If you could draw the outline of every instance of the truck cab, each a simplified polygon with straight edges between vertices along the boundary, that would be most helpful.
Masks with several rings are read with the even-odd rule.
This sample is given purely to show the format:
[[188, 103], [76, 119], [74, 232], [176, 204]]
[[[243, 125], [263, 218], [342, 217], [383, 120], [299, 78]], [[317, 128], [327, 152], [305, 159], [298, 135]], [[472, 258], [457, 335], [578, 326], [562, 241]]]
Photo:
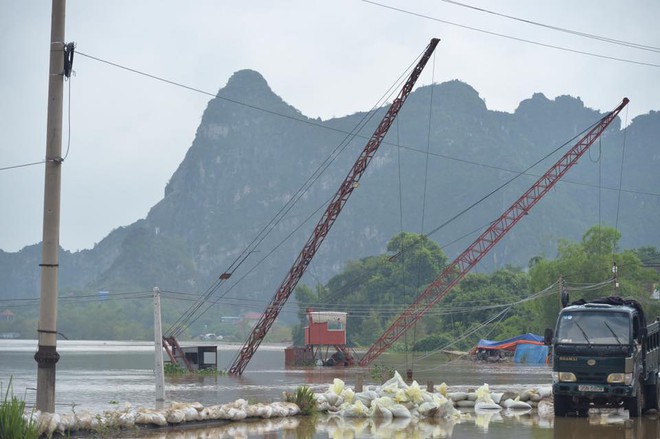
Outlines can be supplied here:
[[658, 375], [660, 323], [656, 321], [647, 326], [642, 308], [637, 302], [616, 297], [609, 297], [589, 302], [581, 301], [575, 302], [560, 311], [553, 340], [553, 391], [555, 416], [564, 416], [572, 412], [584, 416], [589, 408], [622, 407], [627, 408], [631, 417], [639, 416], [645, 409], [658, 408], [659, 390]]

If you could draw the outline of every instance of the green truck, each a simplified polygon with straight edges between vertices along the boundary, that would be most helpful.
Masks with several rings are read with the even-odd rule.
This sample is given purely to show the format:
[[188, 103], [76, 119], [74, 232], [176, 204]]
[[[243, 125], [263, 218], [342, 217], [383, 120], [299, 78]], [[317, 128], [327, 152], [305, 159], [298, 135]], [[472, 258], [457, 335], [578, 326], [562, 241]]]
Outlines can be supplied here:
[[559, 314], [553, 338], [552, 358], [553, 392], [555, 417], [571, 414], [586, 416], [590, 408], [627, 408], [631, 417], [639, 417], [644, 410], [657, 409], [660, 399], [660, 385], [658, 381], [660, 358], [660, 321], [657, 319], [648, 325], [641, 305], [636, 301], [613, 296], [589, 301], [581, 300], [563, 308]]

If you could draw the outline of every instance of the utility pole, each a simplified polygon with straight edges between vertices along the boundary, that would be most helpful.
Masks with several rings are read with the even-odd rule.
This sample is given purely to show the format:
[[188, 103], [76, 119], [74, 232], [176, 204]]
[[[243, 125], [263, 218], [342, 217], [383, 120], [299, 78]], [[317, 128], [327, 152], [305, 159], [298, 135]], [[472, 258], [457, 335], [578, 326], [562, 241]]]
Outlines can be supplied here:
[[160, 409], [163, 408], [165, 398], [164, 383], [163, 347], [161, 316], [160, 291], [158, 287], [153, 288], [154, 306], [154, 339], [155, 355], [154, 359], [156, 384], [156, 409]]
[[48, 102], [44, 202], [41, 275], [40, 306], [38, 329], [38, 349], [34, 357], [38, 365], [37, 376], [37, 389], [36, 408], [43, 412], [55, 413], [55, 387], [56, 365], [59, 359], [56, 346], [57, 342], [57, 316], [60, 212], [62, 117], [64, 69], [64, 58], [65, 0], [52, 0]]

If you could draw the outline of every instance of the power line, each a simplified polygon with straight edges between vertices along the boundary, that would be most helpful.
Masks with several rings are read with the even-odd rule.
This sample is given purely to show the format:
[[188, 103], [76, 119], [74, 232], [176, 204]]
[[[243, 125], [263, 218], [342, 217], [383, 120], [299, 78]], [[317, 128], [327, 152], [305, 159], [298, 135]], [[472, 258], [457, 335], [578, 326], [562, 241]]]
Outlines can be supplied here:
[[498, 16], [517, 21], [557, 31], [609, 43], [637, 49], [660, 53], [660, 48], [653, 46], [645, 45], [637, 43], [625, 41], [583, 32], [546, 24], [530, 20], [504, 14], [452, 0], [442, 0], [444, 2]]
[[14, 165], [5, 167], [1, 167], [0, 170], [1, 171], [31, 166], [36, 165], [43, 164], [47, 161], [43, 160], [40, 160], [42, 161], [27, 163], [18, 165]]
[[[162, 82], [229, 102], [273, 115], [303, 123], [316, 127], [346, 135], [351, 135], [353, 139], [367, 139], [370, 137], [359, 134], [354, 131], [348, 131], [323, 124], [311, 119], [304, 119], [295, 117], [225, 97], [190, 86], [149, 73], [148, 73], [81, 52], [77, 52], [77, 54], [130, 72]], [[445, 159], [477, 166], [519, 174], [521, 172], [512, 169], [460, 158], [444, 154], [426, 151], [394, 142], [383, 141], [383, 144], [427, 155], [439, 157]], [[660, 194], [618, 188], [602, 187], [605, 189], [644, 195], [659, 196]], [[595, 185], [568, 181], [570, 180], [566, 180], [562, 182], [586, 186], [595, 187]], [[17, 167], [44, 163], [44, 160], [40, 162], [3, 168], [1, 170]], [[541, 176], [523, 171], [522, 174], [537, 177]]]
[[442, 23], [461, 28], [499, 37], [553, 49], [574, 53], [605, 59], [645, 66], [654, 67], [660, 67], [660, 64], [649, 63], [621, 58], [573, 49], [566, 47], [559, 46], [526, 39], [500, 33], [490, 31], [441, 19], [427, 15], [387, 5], [369, 0], [362, 0], [363, 2], [368, 3], [387, 9], [422, 18]]

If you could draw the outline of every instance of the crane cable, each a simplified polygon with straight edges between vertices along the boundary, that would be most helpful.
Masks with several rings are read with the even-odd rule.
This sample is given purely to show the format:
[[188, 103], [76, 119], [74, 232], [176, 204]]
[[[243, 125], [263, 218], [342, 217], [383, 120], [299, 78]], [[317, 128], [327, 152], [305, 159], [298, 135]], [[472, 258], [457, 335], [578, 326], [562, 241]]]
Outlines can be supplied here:
[[[623, 133], [623, 139], [621, 160], [619, 178], [619, 185], [617, 193], [617, 203], [615, 221], [615, 229], [618, 233], [619, 228], [618, 224], [619, 222], [619, 218], [621, 199], [621, 192], [623, 178], [623, 174], [625, 158], [627, 126], [628, 124], [628, 110], [626, 107], [626, 116]], [[616, 262], [614, 259], [614, 251], [615, 249], [613, 245], [612, 250], [612, 254], [613, 266], [612, 268], [615, 279], [617, 274]], [[617, 287], [615, 282], [615, 291]]]
[[[432, 68], [432, 75], [430, 93], [428, 117], [427, 141], [425, 159], [425, 167], [423, 191], [422, 202], [421, 222], [420, 227], [420, 235], [424, 237], [425, 223], [425, 218], [427, 198], [428, 182], [428, 175], [430, 158], [431, 134], [432, 123], [433, 105], [435, 70], [435, 65], [436, 57], [434, 53]], [[415, 357], [414, 345], [416, 344], [416, 337], [417, 321], [413, 326], [413, 332], [412, 336], [413, 340], [412, 363], [409, 370], [411, 374], [413, 373]], [[417, 268], [417, 280], [416, 291], [418, 296], [421, 292], [419, 288], [422, 282], [421, 275], [421, 264], [418, 263]], [[426, 241], [424, 240], [421, 245], [425, 247]]]
[[[476, 327], [471, 329], [452, 341], [432, 351], [427, 352], [426, 354], [418, 358], [420, 361], [447, 349], [452, 346], [465, 339], [496, 321], [501, 322], [512, 307], [521, 304], [554, 294], [558, 281], [556, 281], [542, 290], [530, 296], [511, 303], [500, 305], [498, 305], [505, 308], [495, 315], [487, 319]], [[443, 365], [436, 367], [423, 370], [420, 372], [425, 372], [437, 370]], [[493, 331], [496, 325], [494, 325], [487, 334], [489, 334]]]
[[[404, 71], [372, 108], [371, 111], [367, 112], [355, 126], [334, 149], [331, 153], [308, 178], [298, 190], [255, 237], [252, 241], [221, 276], [220, 282], [216, 281], [213, 287], [209, 288], [204, 296], [200, 296], [200, 301], [189, 309], [171, 328], [174, 336], [180, 334], [187, 325], [195, 321], [205, 313], [214, 304], [219, 301], [212, 302], [192, 320], [194, 315], [220, 286], [224, 280], [228, 279], [233, 271], [245, 261], [248, 257], [290, 211], [294, 206], [329, 167], [347, 148], [353, 140], [358, 137], [361, 130], [372, 120], [382, 103], [394, 94], [399, 84], [405, 79], [405, 75], [416, 63], [421, 56], [421, 53]], [[266, 259], [262, 259], [250, 268], [247, 274], [239, 280], [242, 280]], [[238, 283], [234, 283], [223, 297]]]

